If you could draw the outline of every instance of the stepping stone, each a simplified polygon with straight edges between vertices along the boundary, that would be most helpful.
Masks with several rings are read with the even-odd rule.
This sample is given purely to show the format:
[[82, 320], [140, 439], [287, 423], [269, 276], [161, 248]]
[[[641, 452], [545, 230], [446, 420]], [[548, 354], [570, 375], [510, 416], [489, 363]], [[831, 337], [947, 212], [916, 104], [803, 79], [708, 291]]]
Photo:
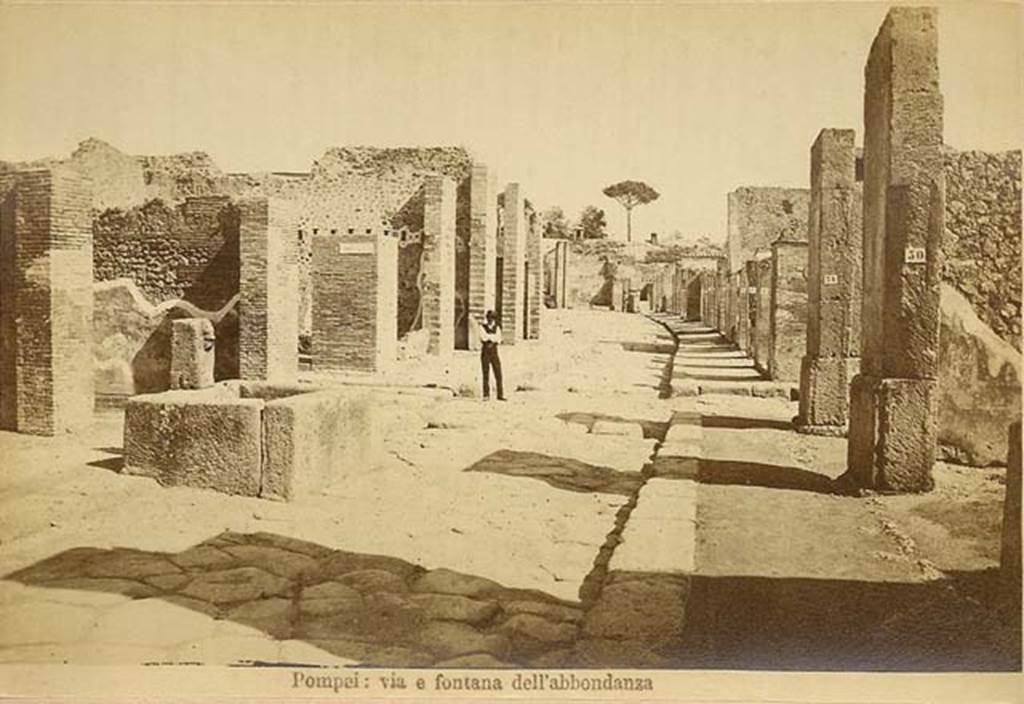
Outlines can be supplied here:
[[499, 584], [488, 579], [459, 573], [443, 568], [429, 571], [417, 579], [411, 586], [412, 591], [422, 593], [427, 592], [475, 597], [497, 590], [501, 588]]
[[460, 621], [475, 625], [488, 621], [498, 613], [499, 609], [498, 604], [493, 601], [481, 601], [458, 595], [440, 594], [415, 594], [410, 599], [411, 603], [423, 608], [426, 618], [433, 620], [441, 620]]

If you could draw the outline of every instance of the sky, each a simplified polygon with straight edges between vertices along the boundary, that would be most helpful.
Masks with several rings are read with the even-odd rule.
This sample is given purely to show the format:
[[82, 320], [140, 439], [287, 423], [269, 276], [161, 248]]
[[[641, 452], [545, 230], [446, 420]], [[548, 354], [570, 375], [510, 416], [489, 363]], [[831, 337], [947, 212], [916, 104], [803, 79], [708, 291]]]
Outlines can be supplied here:
[[[605, 208], [611, 232], [624, 237], [624, 213], [601, 189], [623, 179], [646, 181], [661, 193], [658, 201], [634, 210], [634, 237], [653, 232], [725, 240], [727, 192], [743, 185], [808, 186], [810, 145], [822, 127], [854, 128], [862, 139], [863, 64], [888, 5], [848, 2], [727, 4], [653, 3], [236, 3], [161, 4], [0, 4], [0, 160], [18, 160], [69, 154], [81, 140], [96, 136], [133, 155], [205, 150], [224, 171], [303, 171], [331, 145], [462, 145], [496, 171], [500, 184], [518, 180], [531, 200], [543, 207], [558, 205], [572, 218], [588, 203]], [[1001, 150], [1021, 148], [1022, 100], [1021, 7], [1015, 3], [940, 3], [940, 84], [945, 97], [945, 142], [961, 149]]]

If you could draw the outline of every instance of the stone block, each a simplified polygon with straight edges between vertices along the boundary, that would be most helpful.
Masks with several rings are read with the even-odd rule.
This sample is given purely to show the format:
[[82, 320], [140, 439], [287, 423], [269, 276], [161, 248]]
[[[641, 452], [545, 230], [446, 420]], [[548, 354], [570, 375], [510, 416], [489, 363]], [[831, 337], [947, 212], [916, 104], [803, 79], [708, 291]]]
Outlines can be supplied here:
[[849, 418], [849, 384], [858, 372], [859, 362], [858, 358], [840, 357], [806, 357], [802, 359], [799, 414], [796, 423], [797, 429], [814, 434], [844, 434]]
[[226, 386], [219, 386], [199, 392], [178, 390], [137, 396], [130, 399], [125, 408], [124, 448], [125, 452], [124, 473], [152, 477], [165, 486], [185, 485], [247, 496], [259, 496], [261, 480], [261, 400], [239, 398], [236, 390]]
[[1021, 536], [1022, 482], [1021, 423], [1019, 420], [1008, 427], [1008, 451], [1001, 548], [1000, 569], [1012, 592], [1019, 593], [1021, 586], [1021, 561], [1022, 555]]
[[903, 492], [923, 492], [933, 489], [932, 468], [936, 457], [937, 427], [935, 408], [937, 397], [935, 380], [879, 378], [859, 374], [851, 386], [851, 421], [848, 446], [848, 463], [850, 474], [858, 484], [882, 491]]
[[364, 470], [372, 460], [372, 450], [376, 445], [375, 424], [370, 416], [373, 408], [366, 394], [354, 394], [349, 390], [325, 389], [267, 401], [264, 410], [264, 464], [260, 496], [288, 500], [302, 493], [321, 488], [343, 475]]
[[205, 318], [185, 318], [172, 320], [170, 379], [170, 389], [203, 389], [214, 385], [215, 339], [214, 328], [211, 321]]

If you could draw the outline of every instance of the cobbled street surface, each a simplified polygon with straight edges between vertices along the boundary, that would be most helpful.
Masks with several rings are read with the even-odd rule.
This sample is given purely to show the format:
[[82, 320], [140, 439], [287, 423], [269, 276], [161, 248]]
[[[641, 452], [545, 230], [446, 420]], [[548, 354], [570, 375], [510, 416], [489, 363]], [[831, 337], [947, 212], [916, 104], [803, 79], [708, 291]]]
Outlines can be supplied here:
[[337, 468], [336, 480], [324, 490], [283, 504], [182, 487], [164, 488], [146, 478], [121, 475], [121, 414], [103, 413], [86, 435], [56, 439], [1, 433], [5, 454], [0, 499], [0, 662], [100, 664], [262, 664], [505, 667], [660, 667], [932, 669], [999, 669], [1020, 661], [1011, 636], [1014, 606], [995, 586], [1004, 470], [937, 466], [935, 493], [919, 496], [844, 496], [832, 482], [845, 468], [845, 440], [798, 435], [789, 426], [796, 409], [785, 387], [759, 382], [715, 335], [698, 325], [621, 313], [544, 310], [544, 340], [503, 349], [508, 403], [452, 394], [477, 388], [478, 360], [466, 352], [440, 367], [407, 365], [404, 384], [378, 390], [383, 443], [373, 464]]

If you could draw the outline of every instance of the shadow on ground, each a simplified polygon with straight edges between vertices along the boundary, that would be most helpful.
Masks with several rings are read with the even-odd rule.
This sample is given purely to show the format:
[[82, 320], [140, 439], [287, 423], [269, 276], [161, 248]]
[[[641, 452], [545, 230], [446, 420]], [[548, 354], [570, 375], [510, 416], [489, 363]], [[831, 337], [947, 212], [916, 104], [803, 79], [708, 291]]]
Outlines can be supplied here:
[[429, 570], [394, 557], [333, 550], [317, 544], [268, 533], [244, 534], [226, 532], [181, 552], [172, 554], [126, 549], [75, 548], [5, 577], [27, 585], [115, 593], [138, 599], [159, 599], [260, 630], [279, 640], [299, 639], [335, 655], [366, 665], [415, 667], [432, 665], [449, 667], [562, 666], [568, 662], [581, 613], [578, 606], [539, 591], [508, 588], [490, 580], [445, 569]]
[[1006, 589], [997, 570], [950, 574], [948, 579], [919, 583], [900, 583], [756, 577], [693, 577], [687, 609], [688, 616], [678, 666], [698, 668], [737, 669], [892, 671], [1020, 671], [1020, 587]]
[[590, 431], [596, 422], [600, 421], [604, 422], [639, 425], [642, 429], [644, 439], [652, 439], [663, 441], [667, 432], [669, 423], [664, 421], [655, 421], [644, 419], [627, 418], [598, 413], [582, 412], [568, 412], [555, 415], [559, 419], [566, 422], [582, 425]]
[[86, 463], [88, 466], [95, 467], [119, 473], [123, 470], [124, 464], [124, 453], [123, 448], [105, 447], [94, 448], [99, 451], [113, 456], [110, 457]]
[[725, 485], [754, 486], [775, 489], [795, 490], [826, 494], [840, 493], [833, 479], [824, 475], [800, 468], [743, 461], [734, 461], [710, 459], [703, 458], [699, 462], [699, 479], [702, 484]]
[[701, 424], [707, 428], [730, 429], [768, 429], [789, 431], [793, 429], [792, 421], [784, 421], [766, 418], [707, 415], [702, 417]]
[[485, 472], [540, 480], [555, 488], [584, 493], [594, 492], [630, 496], [636, 492], [644, 480], [641, 472], [622, 472], [606, 467], [593, 465], [571, 458], [553, 456], [541, 453], [506, 450], [499, 450], [488, 455], [466, 468], [466, 472]]

